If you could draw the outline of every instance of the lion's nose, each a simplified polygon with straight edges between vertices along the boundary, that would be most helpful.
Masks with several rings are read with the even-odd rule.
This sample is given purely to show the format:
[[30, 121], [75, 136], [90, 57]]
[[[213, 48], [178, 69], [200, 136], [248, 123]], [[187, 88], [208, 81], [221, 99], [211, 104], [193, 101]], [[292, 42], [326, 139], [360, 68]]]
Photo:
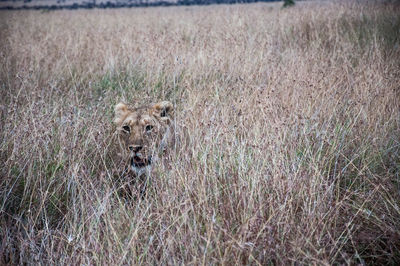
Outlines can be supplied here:
[[130, 150], [134, 152], [137, 152], [141, 150], [143, 147], [144, 146], [136, 145], [130, 145], [129, 147], [129, 151]]

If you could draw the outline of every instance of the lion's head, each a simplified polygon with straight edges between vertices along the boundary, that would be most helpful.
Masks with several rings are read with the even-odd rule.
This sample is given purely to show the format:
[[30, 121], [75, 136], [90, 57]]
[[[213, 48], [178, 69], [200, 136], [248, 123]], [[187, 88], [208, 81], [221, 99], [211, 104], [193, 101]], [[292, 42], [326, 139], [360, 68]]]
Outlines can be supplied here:
[[173, 106], [169, 101], [163, 101], [155, 104], [133, 108], [123, 103], [118, 103], [115, 107], [115, 115], [114, 122], [117, 127], [117, 134], [118, 132], [120, 142], [124, 150], [128, 152], [132, 170], [137, 174], [143, 173], [144, 169], [148, 168], [157, 157], [159, 151], [165, 150], [171, 137], [171, 130]]

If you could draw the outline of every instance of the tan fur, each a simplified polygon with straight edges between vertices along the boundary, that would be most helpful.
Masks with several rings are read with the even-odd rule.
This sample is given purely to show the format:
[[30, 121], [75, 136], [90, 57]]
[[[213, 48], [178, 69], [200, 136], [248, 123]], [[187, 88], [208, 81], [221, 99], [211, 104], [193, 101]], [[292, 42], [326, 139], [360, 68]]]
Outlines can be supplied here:
[[133, 108], [123, 103], [118, 103], [115, 107], [115, 114], [114, 123], [117, 127], [118, 136], [123, 150], [129, 154], [128, 160], [130, 161], [131, 169], [137, 175], [141, 175], [149, 171], [151, 164], [157, 160], [161, 151], [165, 150], [170, 143], [173, 133], [172, 121], [173, 109], [173, 105], [168, 101], [163, 101], [155, 104], [143, 106], [137, 108]]

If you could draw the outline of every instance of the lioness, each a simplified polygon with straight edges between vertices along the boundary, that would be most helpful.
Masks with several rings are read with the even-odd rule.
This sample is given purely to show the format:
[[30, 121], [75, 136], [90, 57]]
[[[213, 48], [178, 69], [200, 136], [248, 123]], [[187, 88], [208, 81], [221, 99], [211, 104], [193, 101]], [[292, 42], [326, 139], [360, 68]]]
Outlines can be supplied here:
[[117, 132], [120, 145], [122, 149], [122, 154], [128, 157], [130, 169], [136, 177], [141, 179], [145, 176], [145, 183], [140, 190], [142, 194], [145, 192], [147, 182], [150, 172], [152, 164], [158, 159], [161, 152], [165, 151], [168, 146], [173, 142], [173, 106], [171, 102], [167, 101], [163, 101], [158, 103], [134, 108], [122, 103], [118, 103], [115, 107], [115, 115], [114, 122], [117, 127]]

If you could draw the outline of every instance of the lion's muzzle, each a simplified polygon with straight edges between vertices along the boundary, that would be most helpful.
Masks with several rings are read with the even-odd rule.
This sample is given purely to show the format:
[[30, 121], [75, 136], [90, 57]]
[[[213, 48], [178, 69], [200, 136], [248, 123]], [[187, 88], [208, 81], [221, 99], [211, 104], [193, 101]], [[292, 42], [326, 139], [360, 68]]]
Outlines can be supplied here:
[[147, 156], [147, 158], [143, 158], [140, 154], [136, 154], [132, 156], [131, 157], [131, 166], [133, 167], [140, 168], [145, 167], [151, 164], [152, 162], [152, 158], [151, 156]]

